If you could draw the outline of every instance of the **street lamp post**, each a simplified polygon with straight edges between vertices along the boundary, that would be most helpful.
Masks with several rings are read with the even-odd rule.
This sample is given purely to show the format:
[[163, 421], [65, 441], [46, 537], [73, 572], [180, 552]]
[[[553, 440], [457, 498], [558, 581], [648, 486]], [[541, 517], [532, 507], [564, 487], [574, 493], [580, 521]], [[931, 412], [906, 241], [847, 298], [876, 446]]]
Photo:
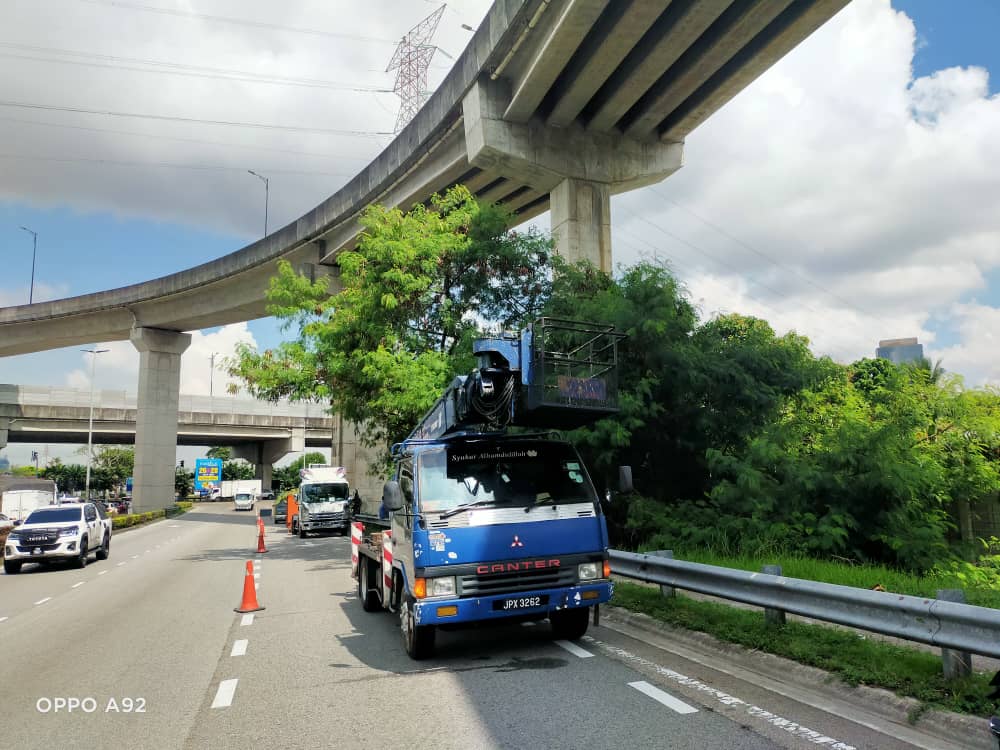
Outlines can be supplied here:
[[256, 176], [264, 182], [265, 188], [265, 209], [264, 232], [264, 236], [267, 237], [268, 225], [268, 215], [269, 193], [269, 179], [252, 170], [247, 170], [249, 174]]
[[92, 349], [80, 350], [92, 354], [91, 384], [90, 382], [90, 408], [88, 433], [87, 458], [85, 485], [85, 499], [89, 499], [89, 491], [91, 474], [92, 456], [92, 437], [93, 423], [94, 401], [94, 389], [96, 370], [96, 355], [107, 352], [110, 349], [97, 349], [96, 347]]
[[35, 273], [35, 268], [37, 245], [37, 232], [23, 226], [20, 226], [21, 229], [33, 235], [33, 250], [32, 261], [31, 282], [29, 290], [29, 304], [33, 303], [33, 285]]
[[210, 357], [210, 398], [214, 397], [214, 366], [215, 360], [218, 354], [213, 352]]

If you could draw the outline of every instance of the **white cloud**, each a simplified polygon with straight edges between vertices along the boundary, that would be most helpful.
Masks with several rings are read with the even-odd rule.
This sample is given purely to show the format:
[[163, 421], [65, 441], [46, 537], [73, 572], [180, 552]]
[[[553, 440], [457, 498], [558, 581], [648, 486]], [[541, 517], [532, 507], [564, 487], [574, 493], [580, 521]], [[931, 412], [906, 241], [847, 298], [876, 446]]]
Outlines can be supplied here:
[[[813, 339], [816, 350], [843, 359], [872, 354], [878, 339], [913, 335], [932, 345], [931, 321], [944, 320], [962, 340], [956, 349], [943, 349], [946, 369], [966, 371], [971, 384], [990, 376], [986, 349], [974, 343], [976, 325], [1000, 310], [979, 305], [974, 314], [960, 303], [986, 290], [988, 274], [1000, 264], [1000, 186], [995, 171], [1000, 159], [1000, 98], [989, 95], [987, 70], [953, 67], [913, 81], [911, 68], [916, 41], [913, 23], [883, 0], [856, 0], [693, 133], [687, 140], [684, 168], [664, 184], [619, 198], [615, 204], [616, 261], [630, 262], [644, 252], [672, 260], [707, 314], [717, 310], [753, 311], [770, 320], [779, 331], [793, 328]], [[702, 218], [723, 229], [731, 238], [708, 226]]]
[[961, 344], [932, 351], [931, 355], [935, 360], [940, 357], [945, 370], [963, 374], [968, 382], [1000, 386], [1000, 308], [974, 303], [952, 305], [949, 316], [960, 334]]
[[[210, 333], [193, 331], [191, 344], [181, 357], [180, 393], [187, 395], [208, 395], [211, 389], [218, 396], [227, 395], [227, 387], [232, 380], [222, 370], [222, 358], [233, 356], [237, 343], [246, 343], [255, 346], [256, 342], [246, 323], [238, 323], [222, 327]], [[139, 354], [129, 341], [116, 341], [97, 345], [98, 349], [109, 350], [97, 355], [95, 387], [100, 390], [122, 390], [132, 394], [137, 391], [139, 364]], [[65, 375], [65, 386], [81, 389], [90, 389], [92, 354], [80, 353], [81, 365]], [[214, 378], [210, 381], [212, 371], [210, 357], [216, 353]]]

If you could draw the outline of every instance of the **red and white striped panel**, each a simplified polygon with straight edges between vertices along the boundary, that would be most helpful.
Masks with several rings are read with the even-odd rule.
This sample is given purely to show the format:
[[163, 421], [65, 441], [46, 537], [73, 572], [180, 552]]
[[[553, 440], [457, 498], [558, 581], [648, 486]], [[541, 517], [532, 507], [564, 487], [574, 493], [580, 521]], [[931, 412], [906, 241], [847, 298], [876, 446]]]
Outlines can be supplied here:
[[357, 577], [358, 573], [359, 553], [359, 549], [362, 538], [363, 531], [363, 527], [361, 522], [356, 521], [351, 523], [351, 551], [352, 577]]
[[392, 586], [392, 564], [393, 558], [391, 544], [391, 532], [387, 530], [383, 532], [382, 540], [383, 548], [383, 558], [382, 562], [383, 574], [383, 602], [388, 602]]

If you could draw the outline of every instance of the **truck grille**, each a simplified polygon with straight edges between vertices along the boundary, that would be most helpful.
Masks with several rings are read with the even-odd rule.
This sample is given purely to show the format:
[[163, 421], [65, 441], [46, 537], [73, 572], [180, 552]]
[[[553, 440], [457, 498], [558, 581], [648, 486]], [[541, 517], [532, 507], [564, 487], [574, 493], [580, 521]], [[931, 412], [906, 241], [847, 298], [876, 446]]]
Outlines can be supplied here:
[[23, 531], [19, 533], [19, 537], [18, 542], [25, 547], [35, 547], [47, 545], [55, 545], [58, 540], [58, 531], [39, 529], [37, 530]]
[[310, 522], [343, 521], [345, 517], [344, 512], [328, 512], [326, 513], [316, 513], [314, 514], [310, 513], [307, 520]]
[[484, 575], [485, 576], [471, 575], [463, 576], [458, 579], [460, 597], [484, 596], [525, 591], [541, 588], [546, 588], [570, 586], [576, 583], [576, 571], [575, 567], [555, 568], [517, 572], [506, 574]]

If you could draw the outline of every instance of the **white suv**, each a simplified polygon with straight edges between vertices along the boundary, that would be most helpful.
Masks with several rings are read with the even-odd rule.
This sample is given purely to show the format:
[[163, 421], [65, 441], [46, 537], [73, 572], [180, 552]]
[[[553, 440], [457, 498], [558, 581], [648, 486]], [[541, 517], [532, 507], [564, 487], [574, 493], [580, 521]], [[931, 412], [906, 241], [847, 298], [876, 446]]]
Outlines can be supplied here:
[[79, 568], [85, 567], [91, 552], [96, 552], [97, 559], [102, 560], [109, 556], [112, 525], [103, 508], [93, 502], [81, 503], [71, 502], [41, 507], [31, 512], [25, 522], [11, 531], [5, 543], [4, 571], [8, 574], [19, 573], [24, 562], [39, 562], [57, 560], [71, 560]]

